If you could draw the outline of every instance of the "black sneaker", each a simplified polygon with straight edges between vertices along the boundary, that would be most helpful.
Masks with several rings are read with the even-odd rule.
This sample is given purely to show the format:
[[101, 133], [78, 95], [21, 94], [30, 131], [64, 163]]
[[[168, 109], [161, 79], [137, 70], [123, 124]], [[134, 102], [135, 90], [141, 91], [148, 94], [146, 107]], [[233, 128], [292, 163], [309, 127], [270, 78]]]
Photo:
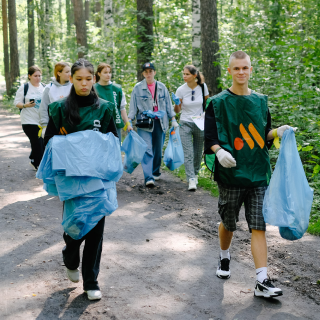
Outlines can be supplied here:
[[262, 283], [257, 280], [256, 280], [254, 296], [269, 298], [273, 297], [282, 296], [283, 294], [281, 289], [274, 287], [274, 285], [272, 284], [270, 279], [265, 279]]
[[32, 166], [35, 171], [39, 170], [38, 169], [38, 166], [36, 166], [32, 163], [34, 162], [30, 162], [31, 167]]
[[226, 279], [230, 278], [231, 274], [229, 266], [230, 264], [231, 256], [229, 260], [228, 258], [221, 259], [220, 255], [219, 257], [219, 261], [218, 266], [216, 273], [217, 277], [221, 278], [222, 279]]

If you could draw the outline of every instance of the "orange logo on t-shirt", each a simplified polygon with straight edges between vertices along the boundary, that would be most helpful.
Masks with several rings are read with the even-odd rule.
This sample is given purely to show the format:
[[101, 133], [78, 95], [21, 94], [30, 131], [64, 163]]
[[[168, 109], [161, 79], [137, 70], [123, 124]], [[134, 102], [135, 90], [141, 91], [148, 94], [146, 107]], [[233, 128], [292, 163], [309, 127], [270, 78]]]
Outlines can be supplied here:
[[[242, 135], [243, 139], [239, 138], [235, 138], [234, 142], [234, 146], [236, 150], [240, 150], [243, 148], [244, 144], [243, 140], [244, 139], [252, 150], [254, 147], [254, 142], [253, 140], [245, 128], [242, 123], [241, 123], [239, 127], [241, 135]], [[249, 132], [250, 132], [254, 139], [260, 147], [262, 149], [263, 149], [265, 144], [264, 140], [260, 135], [252, 123], [250, 123], [248, 127]]]

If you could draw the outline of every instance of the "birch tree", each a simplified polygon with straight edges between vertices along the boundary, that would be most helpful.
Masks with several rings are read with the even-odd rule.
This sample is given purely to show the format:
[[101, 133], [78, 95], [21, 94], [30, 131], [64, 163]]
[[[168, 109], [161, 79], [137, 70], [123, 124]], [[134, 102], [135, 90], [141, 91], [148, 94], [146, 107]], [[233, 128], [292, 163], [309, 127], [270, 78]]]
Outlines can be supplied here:
[[201, 68], [201, 33], [200, 12], [200, 0], [192, 0], [192, 61], [193, 65], [199, 69]]
[[104, 0], [104, 23], [103, 28], [104, 32], [104, 36], [106, 40], [107, 54], [107, 60], [110, 65], [114, 68], [113, 45], [113, 33], [112, 28], [114, 24], [113, 13], [113, 1], [111, 0]]

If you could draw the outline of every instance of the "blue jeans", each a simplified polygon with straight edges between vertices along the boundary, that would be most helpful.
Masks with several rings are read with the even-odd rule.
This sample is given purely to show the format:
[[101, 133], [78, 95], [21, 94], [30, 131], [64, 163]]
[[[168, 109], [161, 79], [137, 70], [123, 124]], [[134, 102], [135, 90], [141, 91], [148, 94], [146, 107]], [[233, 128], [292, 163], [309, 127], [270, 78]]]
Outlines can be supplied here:
[[153, 132], [149, 132], [142, 130], [138, 128], [137, 132], [141, 138], [145, 141], [148, 147], [143, 158], [141, 163], [144, 174], [145, 182], [150, 180], [154, 180], [154, 176], [161, 176], [160, 170], [162, 155], [162, 150], [165, 137], [165, 134], [162, 129], [161, 124], [159, 119], [154, 119], [154, 125]]

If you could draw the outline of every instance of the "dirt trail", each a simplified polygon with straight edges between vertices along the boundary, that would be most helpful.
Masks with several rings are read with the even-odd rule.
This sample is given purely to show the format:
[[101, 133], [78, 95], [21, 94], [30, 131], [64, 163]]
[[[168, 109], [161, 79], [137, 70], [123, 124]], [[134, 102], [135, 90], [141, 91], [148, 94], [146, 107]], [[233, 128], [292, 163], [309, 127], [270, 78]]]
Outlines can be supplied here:
[[319, 319], [320, 305], [320, 286], [315, 283], [320, 277], [320, 239], [306, 234], [300, 241], [290, 242], [280, 238], [277, 228], [268, 226], [269, 262], [269, 274], [284, 291], [284, 297], [268, 300], [253, 297], [254, 267], [250, 252], [249, 234], [243, 216], [232, 245], [231, 279], [224, 281], [215, 276], [218, 253], [217, 229], [219, 221], [216, 198], [212, 198], [209, 193], [201, 190], [191, 193], [186, 190], [186, 184], [165, 172], [155, 189], [146, 189], [142, 184], [142, 174], [140, 166], [132, 175], [125, 174], [117, 185], [119, 209], [106, 220], [103, 254], [99, 278], [103, 299], [97, 302], [89, 302], [82, 290], [82, 283], [74, 284], [66, 279], [61, 253], [63, 246], [61, 220], [62, 203], [55, 197], [50, 197], [43, 191], [41, 181], [35, 179], [35, 174], [28, 162], [29, 143], [21, 128], [19, 117], [0, 109], [0, 289], [0, 319], [16, 320], [93, 319], [131, 320], [158, 319], [182, 320], [197, 319], [264, 319]]

